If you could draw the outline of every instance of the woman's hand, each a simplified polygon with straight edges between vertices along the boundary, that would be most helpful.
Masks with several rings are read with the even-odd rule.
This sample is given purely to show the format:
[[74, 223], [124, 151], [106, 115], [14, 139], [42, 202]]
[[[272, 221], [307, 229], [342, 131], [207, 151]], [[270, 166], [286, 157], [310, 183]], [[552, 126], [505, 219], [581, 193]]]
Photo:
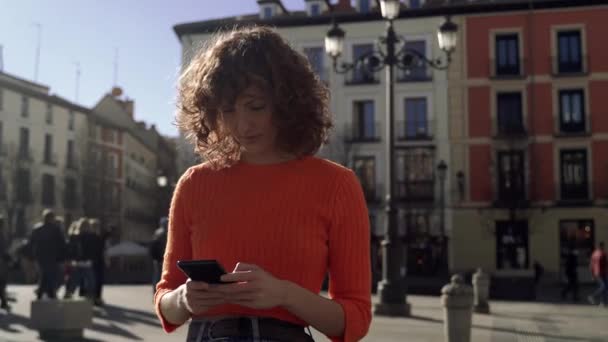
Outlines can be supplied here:
[[198, 282], [188, 279], [186, 283], [180, 286], [179, 305], [188, 311], [192, 315], [199, 315], [218, 305], [225, 304], [226, 302], [224, 294], [220, 292], [210, 290], [211, 286], [204, 282]]
[[221, 280], [225, 282], [235, 282], [231, 284], [225, 284], [214, 286], [211, 291], [223, 294], [229, 303], [236, 304], [255, 309], [268, 309], [286, 305], [288, 296], [289, 283], [285, 281], [278, 279], [258, 266], [250, 264], [238, 263], [233, 272], [222, 276]]

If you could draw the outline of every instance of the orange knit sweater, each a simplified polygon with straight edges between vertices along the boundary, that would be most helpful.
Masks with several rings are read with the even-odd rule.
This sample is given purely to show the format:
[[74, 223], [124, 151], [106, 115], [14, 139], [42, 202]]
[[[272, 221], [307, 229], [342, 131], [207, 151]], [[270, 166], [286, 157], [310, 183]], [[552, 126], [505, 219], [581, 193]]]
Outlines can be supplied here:
[[[156, 309], [164, 330], [170, 332], [177, 328], [162, 317], [158, 308], [161, 296], [185, 282], [186, 278], [176, 266], [176, 261], [194, 259], [216, 259], [230, 272], [238, 262], [256, 264], [280, 279], [289, 280], [315, 293], [319, 293], [325, 276], [329, 274], [329, 296], [343, 307], [345, 315], [345, 331], [343, 336], [329, 337], [336, 341], [356, 341], [365, 336], [371, 322], [370, 235], [368, 213], [361, 186], [353, 172], [337, 164], [315, 157], [306, 157], [273, 165], [258, 165], [240, 162], [231, 167], [220, 170], [212, 170], [207, 163], [190, 168], [181, 178], [176, 187], [171, 207], [167, 247], [164, 260], [162, 279], [158, 284], [155, 299]], [[281, 308], [256, 310], [236, 305], [222, 305], [210, 310], [203, 316], [234, 315], [251, 315], [277, 318], [305, 326], [305, 322]]]

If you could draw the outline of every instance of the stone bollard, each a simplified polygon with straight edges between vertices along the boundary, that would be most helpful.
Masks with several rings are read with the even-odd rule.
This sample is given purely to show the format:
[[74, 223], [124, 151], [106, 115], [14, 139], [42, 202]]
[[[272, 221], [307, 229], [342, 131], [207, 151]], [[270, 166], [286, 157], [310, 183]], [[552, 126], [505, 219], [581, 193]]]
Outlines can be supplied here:
[[477, 313], [482, 313], [487, 314], [490, 312], [488, 300], [489, 298], [490, 276], [480, 268], [478, 268], [476, 273], [473, 276], [473, 280], [472, 280], [474, 291], [474, 311]]
[[451, 279], [451, 283], [443, 287], [441, 291], [442, 293], [441, 299], [444, 310], [444, 329], [446, 342], [470, 342], [471, 334], [473, 295], [473, 291], [471, 287], [465, 284], [462, 275], [454, 275]]
[[75, 340], [80, 341], [83, 337], [83, 330], [92, 325], [93, 313], [92, 303], [88, 300], [82, 299], [75, 299], [73, 300], [36, 300], [31, 302], [31, 321], [34, 328], [39, 331], [40, 339], [50, 341], [66, 341]]

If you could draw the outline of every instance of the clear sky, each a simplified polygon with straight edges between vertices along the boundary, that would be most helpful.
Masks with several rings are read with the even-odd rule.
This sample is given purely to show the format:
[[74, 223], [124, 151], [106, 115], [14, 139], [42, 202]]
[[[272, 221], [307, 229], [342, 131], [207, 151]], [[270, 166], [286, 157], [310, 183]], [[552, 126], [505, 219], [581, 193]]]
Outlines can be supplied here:
[[[4, 71], [29, 80], [34, 80], [37, 39], [37, 22], [41, 27], [41, 47], [38, 82], [50, 86], [51, 92], [74, 102], [76, 94], [76, 62], [80, 64], [81, 72], [78, 103], [91, 108], [113, 85], [115, 52], [118, 47], [118, 85], [123, 88], [125, 95], [135, 100], [136, 119], [154, 123], [163, 134], [176, 135], [177, 131], [172, 125], [174, 109], [175, 84], [181, 59], [181, 48], [172, 27], [176, 24], [241, 14], [257, 13], [258, 7], [256, 0], [0, 0], [0, 43], [3, 47]], [[282, 0], [288, 10], [303, 10], [306, 6], [304, 0]]]

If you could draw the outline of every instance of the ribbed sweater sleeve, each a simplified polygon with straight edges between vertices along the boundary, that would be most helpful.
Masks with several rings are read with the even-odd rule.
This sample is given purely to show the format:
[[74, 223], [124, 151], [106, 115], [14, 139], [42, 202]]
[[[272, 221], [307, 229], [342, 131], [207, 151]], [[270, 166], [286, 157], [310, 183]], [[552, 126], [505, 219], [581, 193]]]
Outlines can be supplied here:
[[349, 169], [338, 183], [333, 205], [333, 215], [329, 233], [329, 294], [331, 298], [342, 306], [345, 316], [345, 328], [343, 336], [330, 337], [332, 341], [358, 341], [366, 335], [371, 322], [371, 294], [370, 237], [370, 230], [368, 212], [363, 192], [360, 184], [354, 173]]
[[156, 312], [161, 322], [162, 328], [167, 332], [173, 332], [179, 326], [169, 323], [163, 316], [160, 310], [160, 301], [163, 295], [175, 289], [185, 282], [187, 278], [178, 268], [176, 264], [178, 260], [190, 260], [192, 257], [192, 253], [190, 233], [191, 219], [191, 204], [192, 196], [190, 195], [193, 185], [192, 176], [193, 170], [192, 168], [185, 172], [178, 182], [175, 189], [170, 208], [169, 217], [169, 223], [167, 239], [167, 247], [164, 255], [163, 268], [163, 272], [155, 294], [155, 304]]

